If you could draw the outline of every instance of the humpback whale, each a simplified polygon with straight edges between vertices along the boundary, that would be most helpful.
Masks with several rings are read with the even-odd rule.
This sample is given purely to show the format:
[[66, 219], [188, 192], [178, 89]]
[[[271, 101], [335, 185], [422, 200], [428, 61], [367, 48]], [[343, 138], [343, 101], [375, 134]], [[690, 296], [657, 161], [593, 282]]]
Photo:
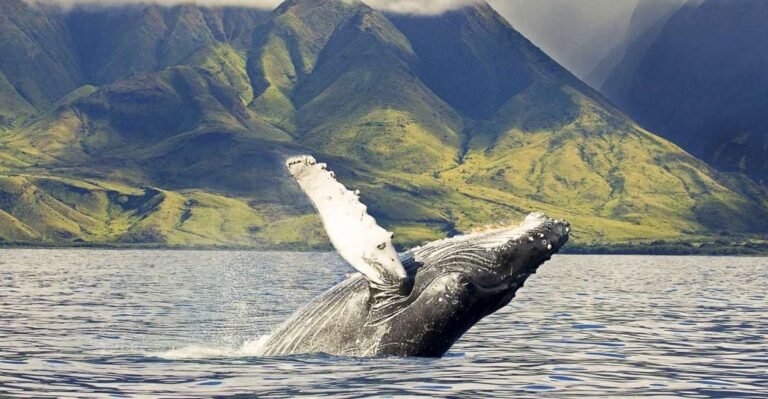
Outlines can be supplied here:
[[435, 241], [398, 255], [392, 244], [393, 234], [379, 226], [360, 201], [358, 191], [350, 191], [337, 181], [333, 172], [310, 156], [289, 158], [286, 164], [289, 173], [309, 198], [319, 214], [330, 239], [339, 254], [358, 272], [322, 294], [275, 329], [259, 349], [262, 356], [277, 356], [303, 354], [323, 354], [354, 357], [391, 356], [440, 357], [467, 331], [480, 320], [498, 310], [510, 302], [529, 276], [563, 246], [569, 237], [570, 226], [566, 221], [547, 218], [541, 213], [529, 214], [519, 226], [491, 227], [484, 231]]

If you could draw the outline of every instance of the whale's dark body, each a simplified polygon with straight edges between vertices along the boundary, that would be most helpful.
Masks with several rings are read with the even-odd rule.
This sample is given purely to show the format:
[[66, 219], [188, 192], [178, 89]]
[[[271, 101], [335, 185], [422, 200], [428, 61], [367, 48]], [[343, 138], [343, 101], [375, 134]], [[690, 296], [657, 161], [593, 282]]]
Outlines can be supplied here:
[[[541, 214], [532, 214], [518, 227], [504, 228], [433, 242], [407, 252], [395, 263], [405, 271], [387, 271], [395, 268], [363, 256], [377, 273], [351, 263], [361, 271], [330, 289], [298, 312], [274, 331], [261, 348], [262, 355], [273, 356], [313, 353], [347, 356], [408, 356], [437, 357], [442, 355], [468, 330], [481, 319], [508, 304], [529, 276], [567, 241], [570, 227], [566, 221], [548, 219]], [[314, 201], [311, 190], [305, 189]], [[322, 207], [316, 205], [323, 216]], [[341, 250], [342, 256], [349, 253]]]

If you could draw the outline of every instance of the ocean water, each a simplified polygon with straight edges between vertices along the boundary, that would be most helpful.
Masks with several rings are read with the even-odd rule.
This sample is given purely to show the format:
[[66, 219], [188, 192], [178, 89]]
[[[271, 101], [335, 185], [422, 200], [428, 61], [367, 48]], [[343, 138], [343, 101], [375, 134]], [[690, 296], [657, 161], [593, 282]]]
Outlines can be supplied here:
[[342, 279], [350, 271], [335, 254], [320, 253], [50, 250], [0, 250], [0, 397], [154, 397], [179, 398], [225, 396], [254, 397], [364, 397], [369, 395], [396, 397], [513, 397], [582, 398], [627, 397], [768, 398], [768, 258], [739, 258], [611, 256], [557, 256], [532, 277], [510, 305], [477, 325], [442, 359], [377, 358], [357, 359], [319, 355], [277, 358], [255, 357], [260, 338], [304, 303]]

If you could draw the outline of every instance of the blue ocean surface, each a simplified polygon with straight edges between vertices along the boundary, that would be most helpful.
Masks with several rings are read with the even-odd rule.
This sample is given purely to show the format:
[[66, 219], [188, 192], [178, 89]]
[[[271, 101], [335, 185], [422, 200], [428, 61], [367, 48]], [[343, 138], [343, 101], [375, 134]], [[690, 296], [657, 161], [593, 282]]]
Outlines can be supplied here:
[[283, 319], [352, 271], [333, 253], [56, 250], [0, 250], [0, 397], [152, 397], [181, 398], [218, 396], [267, 397], [500, 397], [595, 398], [614, 397], [767, 398], [768, 390], [768, 258], [605, 256], [557, 256], [532, 277], [509, 306], [478, 324], [442, 359], [380, 358], [360, 359], [313, 355], [266, 359], [255, 355], [261, 340]]

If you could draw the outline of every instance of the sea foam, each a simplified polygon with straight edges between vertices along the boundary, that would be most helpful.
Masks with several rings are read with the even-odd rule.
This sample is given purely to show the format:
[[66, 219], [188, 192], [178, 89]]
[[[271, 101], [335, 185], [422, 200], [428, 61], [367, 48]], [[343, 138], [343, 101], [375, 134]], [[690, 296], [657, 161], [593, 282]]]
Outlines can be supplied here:
[[261, 356], [262, 352], [262, 348], [271, 335], [264, 335], [255, 339], [246, 341], [238, 348], [197, 345], [191, 345], [179, 348], [174, 348], [166, 351], [149, 353], [147, 356], [170, 360], [183, 360], [200, 359], [223, 358], [252, 357]]

